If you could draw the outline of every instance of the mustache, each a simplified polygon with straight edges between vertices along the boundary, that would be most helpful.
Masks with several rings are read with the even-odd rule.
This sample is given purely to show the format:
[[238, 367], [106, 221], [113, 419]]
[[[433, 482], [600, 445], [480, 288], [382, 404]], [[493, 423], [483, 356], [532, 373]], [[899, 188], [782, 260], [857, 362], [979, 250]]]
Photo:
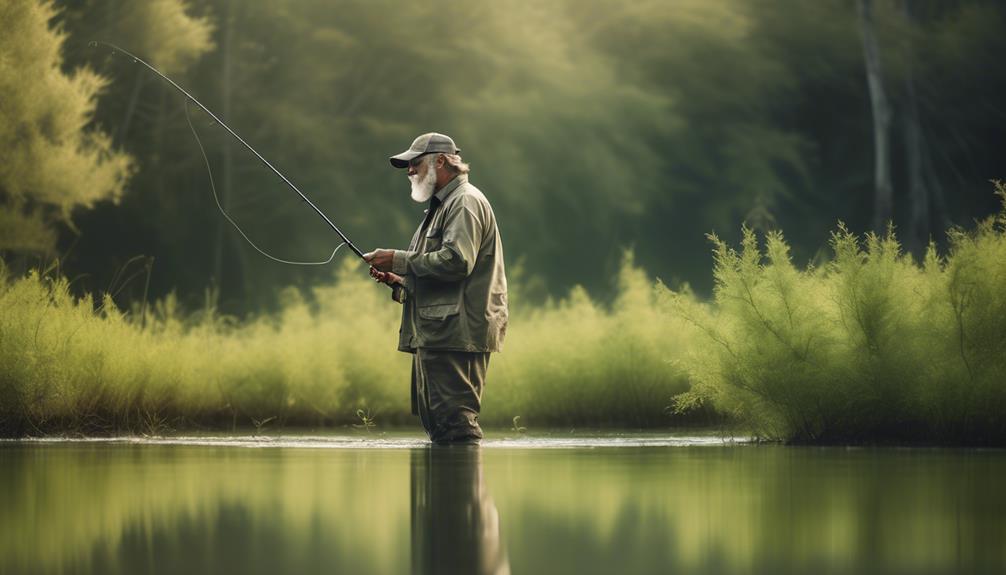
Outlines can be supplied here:
[[417, 185], [422, 184], [435, 179], [435, 174], [430, 171], [426, 172], [428, 173], [422, 175], [418, 174], [408, 175], [408, 179], [413, 185]]

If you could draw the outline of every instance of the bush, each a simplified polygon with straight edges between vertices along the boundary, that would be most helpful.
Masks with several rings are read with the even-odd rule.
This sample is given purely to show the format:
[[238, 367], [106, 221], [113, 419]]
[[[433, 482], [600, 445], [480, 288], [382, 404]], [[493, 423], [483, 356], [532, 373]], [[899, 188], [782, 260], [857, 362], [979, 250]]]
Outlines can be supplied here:
[[[389, 300], [387, 290], [369, 280], [354, 259], [339, 267], [334, 283], [304, 294], [292, 288], [283, 293], [280, 313], [242, 322], [218, 315], [210, 303], [200, 312], [183, 316], [172, 296], [154, 305], [145, 322], [139, 321], [140, 307], [126, 314], [107, 297], [96, 306], [91, 297], [74, 298], [66, 280], [34, 272], [18, 279], [0, 276], [0, 435], [17, 436], [56, 433], [162, 432], [174, 428], [273, 426], [283, 425], [322, 426], [359, 423], [358, 409], [382, 425], [412, 422], [409, 403], [411, 356], [396, 351], [400, 307]], [[519, 308], [514, 311], [505, 352], [493, 355], [488, 378], [483, 422], [510, 426], [515, 415], [534, 428], [562, 425], [613, 425], [650, 426], [674, 423], [665, 411], [671, 396], [688, 389], [683, 370], [667, 366], [666, 357], [683, 351], [685, 323], [657, 321], [655, 292], [643, 273], [627, 259], [622, 271], [620, 296], [608, 311], [577, 289], [565, 300], [535, 309]]]
[[[822, 267], [795, 268], [781, 232], [768, 233], [761, 247], [754, 232], [745, 229], [739, 252], [712, 236], [715, 246], [715, 298], [710, 304], [650, 282], [627, 255], [620, 272], [618, 295], [610, 306], [600, 305], [579, 288], [562, 300], [535, 307], [522, 303], [518, 284], [505, 351], [492, 357], [482, 418], [488, 425], [525, 425], [532, 428], [621, 426], [650, 427], [707, 421], [711, 408], [761, 438], [817, 443], [894, 441], [1006, 444], [1006, 189], [998, 185], [1004, 211], [971, 231], [953, 230], [945, 258], [932, 245], [921, 264], [902, 253], [894, 235], [858, 237], [841, 226], [830, 238], [834, 259]], [[126, 314], [110, 299], [74, 298], [65, 279], [34, 273], [14, 279], [0, 266], [0, 436], [56, 433], [162, 432], [166, 429], [279, 425], [324, 426], [361, 423], [358, 411], [379, 425], [415, 423], [409, 412], [410, 355], [395, 352], [400, 308], [389, 300], [386, 288], [373, 285], [355, 260], [348, 260], [337, 270], [334, 283], [305, 292], [284, 291], [279, 313], [245, 321], [219, 316], [211, 305], [186, 317], [172, 297], [156, 303], [143, 322], [140, 307]]]
[[[669, 420], [667, 408], [671, 397], [689, 389], [685, 371], [673, 360], [683, 358], [691, 340], [692, 325], [678, 318], [660, 319], [662, 287], [651, 282], [627, 254], [619, 273], [618, 295], [609, 309], [591, 300], [583, 289], [577, 288], [564, 300], [535, 309], [518, 308], [508, 333], [505, 352], [491, 360], [483, 419], [494, 424], [510, 424], [513, 416], [521, 416], [521, 423], [532, 426], [612, 426], [653, 427], [670, 423], [685, 424], [695, 421], [678, 415], [676, 421]], [[691, 295], [686, 293], [680, 297], [693, 301]]]
[[287, 293], [281, 314], [241, 323], [216, 314], [212, 307], [183, 318], [172, 297], [156, 304], [144, 330], [107, 297], [96, 309], [91, 297], [74, 298], [65, 280], [32, 273], [15, 281], [4, 276], [0, 293], [0, 365], [4, 374], [0, 390], [0, 434], [11, 436], [68, 431], [85, 433], [127, 431], [156, 433], [171, 427], [246, 426], [274, 418], [275, 423], [318, 425], [349, 421], [361, 406], [393, 420], [408, 411], [408, 393], [397, 377], [387, 377], [386, 367], [396, 367], [407, 374], [407, 357], [394, 353], [397, 313], [365, 279], [350, 277], [354, 271], [348, 264], [340, 269], [335, 287], [316, 289], [314, 305], [294, 292]]
[[999, 184], [997, 193], [1004, 199], [1004, 212], [981, 223], [974, 232], [951, 231], [949, 254], [941, 259], [932, 245], [921, 265], [902, 254], [893, 233], [861, 239], [840, 226], [830, 239], [835, 259], [824, 268], [795, 269], [781, 233], [768, 233], [762, 251], [752, 230], [745, 230], [739, 253], [715, 238], [715, 306], [707, 307], [672, 296], [675, 313], [690, 320], [700, 329], [702, 341], [688, 363], [693, 389], [676, 400], [679, 410], [707, 402], [751, 426], [761, 437], [806, 442], [918, 441], [1002, 444], [1006, 438], [1006, 190]]

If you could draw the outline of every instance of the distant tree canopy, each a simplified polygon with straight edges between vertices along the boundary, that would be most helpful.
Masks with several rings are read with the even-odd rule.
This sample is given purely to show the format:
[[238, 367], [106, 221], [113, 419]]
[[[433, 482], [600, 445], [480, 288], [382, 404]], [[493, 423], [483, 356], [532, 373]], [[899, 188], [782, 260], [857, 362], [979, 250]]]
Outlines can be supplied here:
[[[63, 249], [78, 238], [69, 266], [94, 274], [89, 287], [103, 289], [122, 263], [138, 253], [157, 257], [151, 287], [155, 296], [176, 288], [185, 299], [199, 299], [208, 285], [218, 286], [226, 310], [249, 311], [271, 302], [280, 286], [328, 281], [330, 270], [281, 267], [250, 250], [215, 210], [205, 168], [186, 125], [180, 97], [142, 68], [86, 45], [91, 38], [117, 42], [171, 73], [291, 178], [363, 248], [403, 246], [421, 219], [421, 207], [408, 200], [405, 177], [385, 160], [425, 130], [452, 134], [473, 166], [472, 181], [486, 192], [497, 211], [510, 265], [538, 281], [538, 295], [560, 294], [576, 282], [599, 292], [611, 288], [624, 247], [635, 248], [637, 263], [668, 281], [689, 281], [704, 291], [711, 283], [708, 231], [734, 241], [743, 222], [757, 229], [783, 228], [798, 261], [813, 258], [838, 219], [859, 231], [875, 226], [874, 131], [860, 14], [856, 2], [756, 0], [512, 1], [439, 4], [362, 0], [279, 0], [267, 3], [218, 0], [123, 2], [63, 0], [60, 20], [70, 33], [64, 69], [88, 64], [111, 80], [86, 133], [113, 134], [115, 146], [135, 158], [137, 170], [119, 206], [104, 205], [75, 217], [81, 236], [61, 238]], [[987, 180], [1003, 176], [1006, 113], [1000, 105], [1006, 71], [996, 60], [1006, 51], [1006, 7], [990, 0], [873, 0], [870, 15], [892, 114], [890, 133], [891, 212], [895, 225], [910, 227], [913, 249], [954, 223], [965, 223], [996, 210]], [[215, 182], [231, 213], [264, 248], [289, 259], [323, 259], [335, 245], [335, 235], [255, 159], [197, 114], [196, 123], [209, 151]], [[26, 39], [54, 34], [45, 27], [17, 27], [22, 50]], [[24, 71], [3, 91], [24, 89]], [[13, 3], [46, 12], [30, 1]]]
[[0, 250], [20, 252], [49, 252], [56, 246], [57, 234], [53, 226], [58, 222], [70, 224], [73, 211], [81, 207], [91, 207], [100, 200], [118, 200], [133, 162], [127, 154], [113, 150], [109, 136], [101, 130], [86, 128], [93, 116], [96, 97], [106, 83], [105, 79], [86, 68], [79, 68], [69, 75], [61, 70], [64, 33], [48, 25], [55, 13], [52, 5], [32, 0], [9, 0], [0, 5], [0, 66], [0, 233]]
[[182, 72], [206, 53], [214, 48], [212, 39], [213, 25], [209, 17], [193, 17], [186, 13], [187, 6], [185, 0], [146, 0], [142, 2], [107, 2], [88, 0], [78, 6], [72, 14], [78, 19], [75, 25], [92, 27], [93, 38], [111, 41], [143, 56], [167, 75]]

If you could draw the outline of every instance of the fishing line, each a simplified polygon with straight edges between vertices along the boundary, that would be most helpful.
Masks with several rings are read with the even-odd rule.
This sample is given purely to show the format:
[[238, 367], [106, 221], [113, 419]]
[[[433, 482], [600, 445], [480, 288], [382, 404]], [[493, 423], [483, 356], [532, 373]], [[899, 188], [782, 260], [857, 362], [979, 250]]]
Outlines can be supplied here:
[[[211, 188], [217, 207], [228, 221], [234, 226], [245, 240], [256, 250], [263, 255], [277, 262], [292, 265], [323, 265], [331, 262], [338, 250], [344, 245], [348, 245], [357, 256], [366, 261], [362, 251], [354, 245], [324, 213], [284, 175], [225, 123], [197, 99], [164, 74], [137, 56], [111, 43], [99, 41], [91, 41], [88, 46], [95, 47], [103, 45], [111, 49], [113, 55], [118, 51], [132, 58], [134, 63], [139, 63], [167, 82], [185, 96], [185, 113], [188, 124], [199, 147], [208, 171]], [[224, 209], [219, 200], [207, 155], [189, 114], [189, 100], [193, 103], [255, 155], [259, 160], [275, 174], [321, 217], [335, 231], [342, 241], [335, 249], [327, 260], [320, 262], [296, 262], [274, 257], [257, 246], [245, 233]]]
[[258, 252], [268, 258], [277, 262], [292, 265], [324, 265], [331, 262], [340, 248], [347, 243], [344, 241], [339, 243], [327, 260], [316, 262], [304, 262], [290, 261], [275, 257], [258, 247], [224, 209], [219, 199], [208, 157], [200, 138], [192, 122], [189, 110], [189, 102], [186, 98], [184, 104], [185, 116], [189, 127], [195, 139], [205, 163], [213, 196], [216, 204], [221, 213], [234, 227], [247, 242]]

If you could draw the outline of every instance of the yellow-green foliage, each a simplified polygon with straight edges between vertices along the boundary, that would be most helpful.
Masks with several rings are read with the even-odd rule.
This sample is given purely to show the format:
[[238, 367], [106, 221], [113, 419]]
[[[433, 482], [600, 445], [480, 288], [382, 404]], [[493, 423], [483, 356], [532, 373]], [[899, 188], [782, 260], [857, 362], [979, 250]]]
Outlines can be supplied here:
[[335, 287], [316, 289], [313, 305], [294, 292], [287, 293], [281, 314], [241, 324], [214, 314], [212, 308], [188, 318], [180, 318], [172, 298], [157, 304], [144, 330], [106, 298], [96, 313], [90, 297], [78, 301], [69, 293], [66, 280], [32, 275], [12, 281], [5, 280], [0, 302], [4, 312], [0, 327], [0, 360], [5, 378], [0, 383], [0, 430], [9, 435], [59, 430], [108, 431], [123, 429], [156, 433], [167, 426], [227, 423], [245, 426], [274, 416], [281, 423], [314, 424], [346, 419], [358, 406], [370, 409], [387, 421], [408, 411], [407, 357], [394, 351], [398, 315], [379, 292], [348, 265], [341, 268]]
[[0, 87], [0, 154], [0, 221], [3, 225], [0, 234], [0, 250], [45, 251], [53, 248], [55, 236], [47, 222], [57, 218], [68, 221], [73, 209], [80, 206], [88, 207], [101, 200], [118, 198], [131, 171], [131, 158], [113, 149], [111, 140], [104, 132], [86, 128], [94, 112], [95, 99], [106, 81], [89, 69], [80, 69], [69, 75], [63, 73], [61, 49], [65, 38], [64, 33], [48, 28], [55, 12], [50, 3], [33, 0], [5, 0], [0, 6]]
[[[941, 259], [932, 245], [921, 266], [902, 254], [892, 233], [860, 239], [842, 227], [831, 237], [835, 260], [821, 269], [796, 270], [791, 261], [781, 233], [769, 233], [761, 250], [754, 233], [746, 229], [739, 253], [716, 239], [715, 306], [711, 308], [680, 300], [675, 309], [702, 329], [704, 342], [696, 344], [701, 351], [689, 360], [693, 389], [678, 400], [681, 409], [705, 400], [751, 425], [763, 436], [799, 441], [919, 440], [1000, 443], [1006, 438], [1006, 209], [971, 232], [952, 231], [949, 254]], [[998, 192], [1006, 203], [1006, 190], [999, 186]]]
[[[709, 304], [655, 285], [627, 257], [620, 273], [618, 295], [610, 306], [602, 306], [578, 288], [563, 300], [536, 307], [525, 305], [516, 289], [505, 351], [492, 356], [482, 417], [488, 425], [539, 428], [558, 426], [649, 426], [673, 422], [664, 411], [673, 395], [680, 413], [707, 403], [764, 437], [816, 442], [904, 440], [1003, 443], [1006, 429], [1006, 208], [971, 232], [953, 231], [949, 254], [940, 258], [933, 247], [920, 265], [901, 253], [894, 236], [858, 238], [842, 227], [832, 236], [833, 261], [821, 268], [796, 269], [781, 233], [769, 233], [762, 248], [753, 232], [746, 231], [739, 252], [716, 240], [715, 299]], [[386, 288], [372, 284], [358, 261], [349, 259], [338, 269], [334, 283], [306, 292], [284, 291], [278, 313], [241, 322], [217, 315], [212, 308], [183, 317], [173, 297], [156, 303], [141, 326], [139, 307], [126, 314], [110, 300], [74, 299], [65, 279], [34, 274], [0, 281], [0, 432], [9, 436], [67, 431], [134, 431], [156, 433], [171, 427], [359, 424], [357, 411], [379, 426], [409, 422], [410, 355], [395, 352], [400, 307], [389, 300]]]
[[166, 74], [175, 74], [184, 70], [215, 46], [212, 40], [213, 24], [207, 17], [193, 17], [186, 13], [187, 8], [185, 0], [147, 0], [143, 2], [133, 2], [117, 5], [98, 3], [89, 9], [103, 11], [103, 21], [106, 25], [98, 30], [99, 39], [109, 41], [128, 48], [132, 53], [144, 55], [155, 66]]
[[[670, 397], [689, 388], [684, 371], [671, 361], [685, 355], [693, 327], [680, 318], [660, 318], [658, 297], [663, 290], [659, 285], [655, 287], [642, 270], [634, 266], [630, 254], [623, 262], [619, 278], [618, 296], [609, 309], [593, 302], [584, 290], [575, 288], [567, 299], [537, 309], [517, 308], [508, 333], [505, 352], [491, 359], [484, 418], [494, 423], [511, 425], [513, 416], [520, 415], [522, 424], [530, 427], [560, 424], [588, 426], [607, 425], [651, 426], [668, 422], [666, 410]], [[680, 297], [691, 300], [687, 294]]]
[[[92, 432], [130, 431], [156, 433], [168, 428], [250, 426], [273, 418], [268, 425], [318, 425], [351, 423], [360, 409], [380, 425], [409, 422], [410, 356], [396, 351], [400, 306], [390, 300], [386, 287], [373, 285], [358, 262], [347, 259], [330, 286], [315, 288], [307, 297], [292, 289], [284, 293], [280, 313], [240, 323], [215, 314], [212, 309], [182, 318], [173, 297], [155, 304], [142, 329], [134, 314], [123, 313], [108, 297], [96, 307], [90, 298], [74, 299], [66, 280], [33, 273], [18, 279], [4, 277], [0, 289], [0, 434], [11, 436], [67, 431]], [[603, 309], [578, 289], [568, 299], [537, 309], [515, 309], [505, 351], [492, 357], [485, 399], [484, 422], [509, 425], [517, 414], [532, 428], [563, 424], [655, 425], [670, 421], [664, 409], [672, 395], [688, 389], [682, 372], [665, 363], [683, 348], [686, 323], [661, 321], [654, 315], [655, 293], [646, 276], [627, 259], [621, 274], [621, 291], [611, 310]]]

